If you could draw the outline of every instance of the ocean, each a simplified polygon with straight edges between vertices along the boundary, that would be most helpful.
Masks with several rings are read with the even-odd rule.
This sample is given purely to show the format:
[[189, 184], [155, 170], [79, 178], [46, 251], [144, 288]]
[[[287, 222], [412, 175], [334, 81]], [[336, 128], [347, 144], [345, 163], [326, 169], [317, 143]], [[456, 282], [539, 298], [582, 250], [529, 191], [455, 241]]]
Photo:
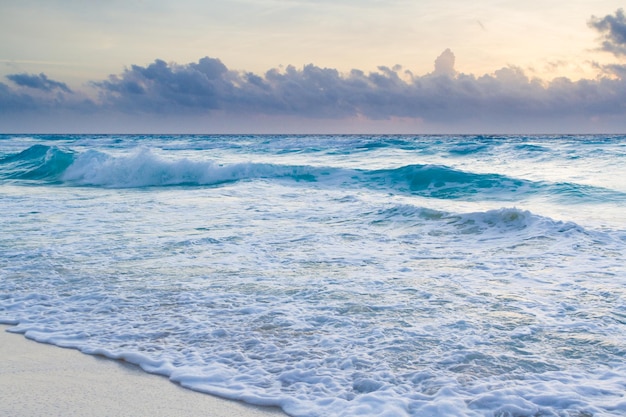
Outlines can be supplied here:
[[572, 416], [624, 416], [626, 407], [626, 135], [569, 136], [230, 135], [0, 135], [0, 322], [31, 339], [131, 362], [191, 389], [254, 404], [279, 406], [291, 416]]

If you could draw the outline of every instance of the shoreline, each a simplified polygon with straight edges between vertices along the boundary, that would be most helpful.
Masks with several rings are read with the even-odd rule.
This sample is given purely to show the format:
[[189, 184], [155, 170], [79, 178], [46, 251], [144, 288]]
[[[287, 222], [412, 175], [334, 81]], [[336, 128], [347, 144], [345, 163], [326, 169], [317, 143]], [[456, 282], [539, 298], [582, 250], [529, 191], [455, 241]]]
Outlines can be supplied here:
[[0, 325], [0, 415], [16, 417], [25, 416], [87, 416], [94, 417], [120, 415], [181, 416], [240, 417], [279, 417], [288, 415], [276, 407], [263, 407], [221, 398], [184, 388], [162, 376], [148, 373], [137, 366], [116, 360], [83, 353], [77, 350], [64, 348], [27, 339], [21, 334], [6, 332], [10, 325]]

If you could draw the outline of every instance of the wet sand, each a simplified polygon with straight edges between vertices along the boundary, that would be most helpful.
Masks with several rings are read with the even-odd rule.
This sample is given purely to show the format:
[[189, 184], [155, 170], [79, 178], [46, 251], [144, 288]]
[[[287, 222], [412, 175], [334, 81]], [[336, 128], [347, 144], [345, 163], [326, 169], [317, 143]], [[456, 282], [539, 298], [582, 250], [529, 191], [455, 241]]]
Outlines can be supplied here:
[[9, 417], [64, 416], [170, 416], [252, 417], [287, 416], [279, 408], [251, 406], [240, 402], [227, 400], [183, 388], [164, 377], [147, 373], [136, 366], [119, 361], [83, 354], [77, 350], [60, 348], [26, 339], [23, 335], [5, 332], [8, 326], [0, 326], [0, 415]]

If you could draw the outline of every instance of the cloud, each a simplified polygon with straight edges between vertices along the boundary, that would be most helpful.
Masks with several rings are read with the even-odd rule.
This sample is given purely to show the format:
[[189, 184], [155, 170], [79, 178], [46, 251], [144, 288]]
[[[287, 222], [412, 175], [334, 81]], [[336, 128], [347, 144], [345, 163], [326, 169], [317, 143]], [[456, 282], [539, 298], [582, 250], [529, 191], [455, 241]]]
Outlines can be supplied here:
[[5, 76], [19, 86], [46, 91], [47, 92], [57, 89], [67, 93], [72, 93], [72, 92], [65, 83], [60, 82], [49, 79], [46, 75], [42, 73], [38, 75], [22, 73], [23, 74], [12, 74]]
[[478, 77], [457, 72], [454, 68], [454, 54], [448, 48], [434, 61], [434, 72], [421, 76], [408, 75], [397, 68], [379, 67], [378, 71], [367, 73], [356, 69], [344, 75], [335, 69], [323, 68], [310, 64], [299, 69], [289, 65], [285, 70], [272, 69], [262, 76], [250, 73], [230, 70], [219, 59], [206, 57], [195, 63], [181, 65], [157, 60], [146, 67], [133, 66], [119, 76], [112, 76], [106, 81], [94, 83], [100, 90], [103, 103], [107, 108], [144, 113], [191, 113], [206, 114], [217, 110], [237, 114], [261, 114], [336, 119], [351, 117], [363, 117], [374, 120], [382, 120], [395, 117], [418, 118], [428, 121], [455, 123], [466, 120], [477, 120], [487, 123], [498, 118], [515, 119], [547, 119], [558, 116], [592, 117], [598, 114], [625, 116], [625, 82], [621, 79], [582, 80], [575, 82], [562, 78], [546, 84], [527, 77], [521, 69], [514, 67], [503, 68], [491, 74]]
[[233, 80], [229, 79], [229, 71], [221, 61], [213, 58], [206, 57], [201, 59], [196, 63], [191, 63], [186, 65], [170, 64], [158, 59], [146, 67], [134, 65], [119, 76], [115, 75], [110, 76], [108, 80], [91, 83], [100, 90], [100, 97], [105, 105], [112, 108], [134, 111], [162, 112], [201, 111], [216, 109], [220, 106], [222, 101], [233, 92]]
[[596, 64], [597, 67], [606, 73], [622, 79], [626, 79], [626, 65], [622, 64], [616, 64], [600, 65]]
[[64, 83], [53, 80], [42, 73], [37, 75], [24, 73], [7, 75], [6, 78], [12, 81], [18, 88], [14, 88], [0, 81], [0, 120], [0, 129], [10, 120], [18, 118], [24, 119], [42, 114], [56, 114], [70, 117], [74, 117], [101, 110], [100, 106], [89, 99], [87, 95], [80, 91], [74, 92]]
[[448, 47], [435, 61], [435, 67], [434, 74], [440, 75], [444, 75], [453, 76], [456, 72], [454, 67], [455, 63], [455, 56]]
[[26, 114], [51, 116], [47, 120], [85, 120], [102, 115], [128, 126], [144, 124], [143, 130], [156, 128], [182, 131], [186, 125], [196, 123], [195, 131], [220, 126], [220, 130], [242, 131], [245, 121], [247, 131], [254, 131], [255, 125], [281, 132], [280, 126], [289, 126], [291, 133], [300, 126], [300, 131], [325, 131], [324, 126], [356, 126], [356, 121], [369, 128], [378, 125], [389, 129], [397, 121], [414, 121], [405, 125], [431, 132], [588, 132], [605, 130], [626, 131], [626, 72], [621, 64], [611, 67], [611, 76], [577, 81], [561, 78], [548, 82], [530, 78], [519, 68], [511, 66], [480, 76], [456, 72], [454, 52], [447, 48], [434, 62], [433, 72], [423, 75], [414, 75], [398, 66], [391, 68], [383, 66], [370, 73], [355, 69], [347, 73], [310, 64], [299, 68], [272, 69], [262, 74], [231, 70], [217, 58], [206, 57], [188, 64], [168, 63], [159, 59], [146, 66], [133, 65], [119, 74], [91, 83], [100, 96], [97, 102], [86, 99], [80, 91], [65, 95], [64, 84], [51, 80], [44, 73], [38, 76], [14, 75], [7, 77], [21, 88], [17, 90], [0, 83], [0, 128], [17, 113], [23, 120]]
[[6, 115], [6, 114], [20, 112], [27, 110], [37, 109], [41, 107], [37, 99], [27, 94], [16, 92], [7, 85], [3, 83], [0, 83], [0, 112]]
[[602, 45], [601, 49], [605, 51], [610, 52], [617, 56], [626, 56], [626, 18], [623, 9], [618, 9], [614, 15], [608, 15], [602, 18], [592, 17], [588, 25], [598, 31], [602, 34]]

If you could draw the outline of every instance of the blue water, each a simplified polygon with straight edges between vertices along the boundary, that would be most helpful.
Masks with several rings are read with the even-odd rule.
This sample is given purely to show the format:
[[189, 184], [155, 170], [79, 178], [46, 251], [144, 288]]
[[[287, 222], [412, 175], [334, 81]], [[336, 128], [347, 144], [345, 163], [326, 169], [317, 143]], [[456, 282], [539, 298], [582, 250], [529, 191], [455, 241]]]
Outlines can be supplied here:
[[626, 409], [626, 136], [224, 136], [2, 135], [0, 147], [0, 321], [32, 339], [128, 361], [196, 390], [257, 404], [276, 405], [295, 416], [622, 416]]

